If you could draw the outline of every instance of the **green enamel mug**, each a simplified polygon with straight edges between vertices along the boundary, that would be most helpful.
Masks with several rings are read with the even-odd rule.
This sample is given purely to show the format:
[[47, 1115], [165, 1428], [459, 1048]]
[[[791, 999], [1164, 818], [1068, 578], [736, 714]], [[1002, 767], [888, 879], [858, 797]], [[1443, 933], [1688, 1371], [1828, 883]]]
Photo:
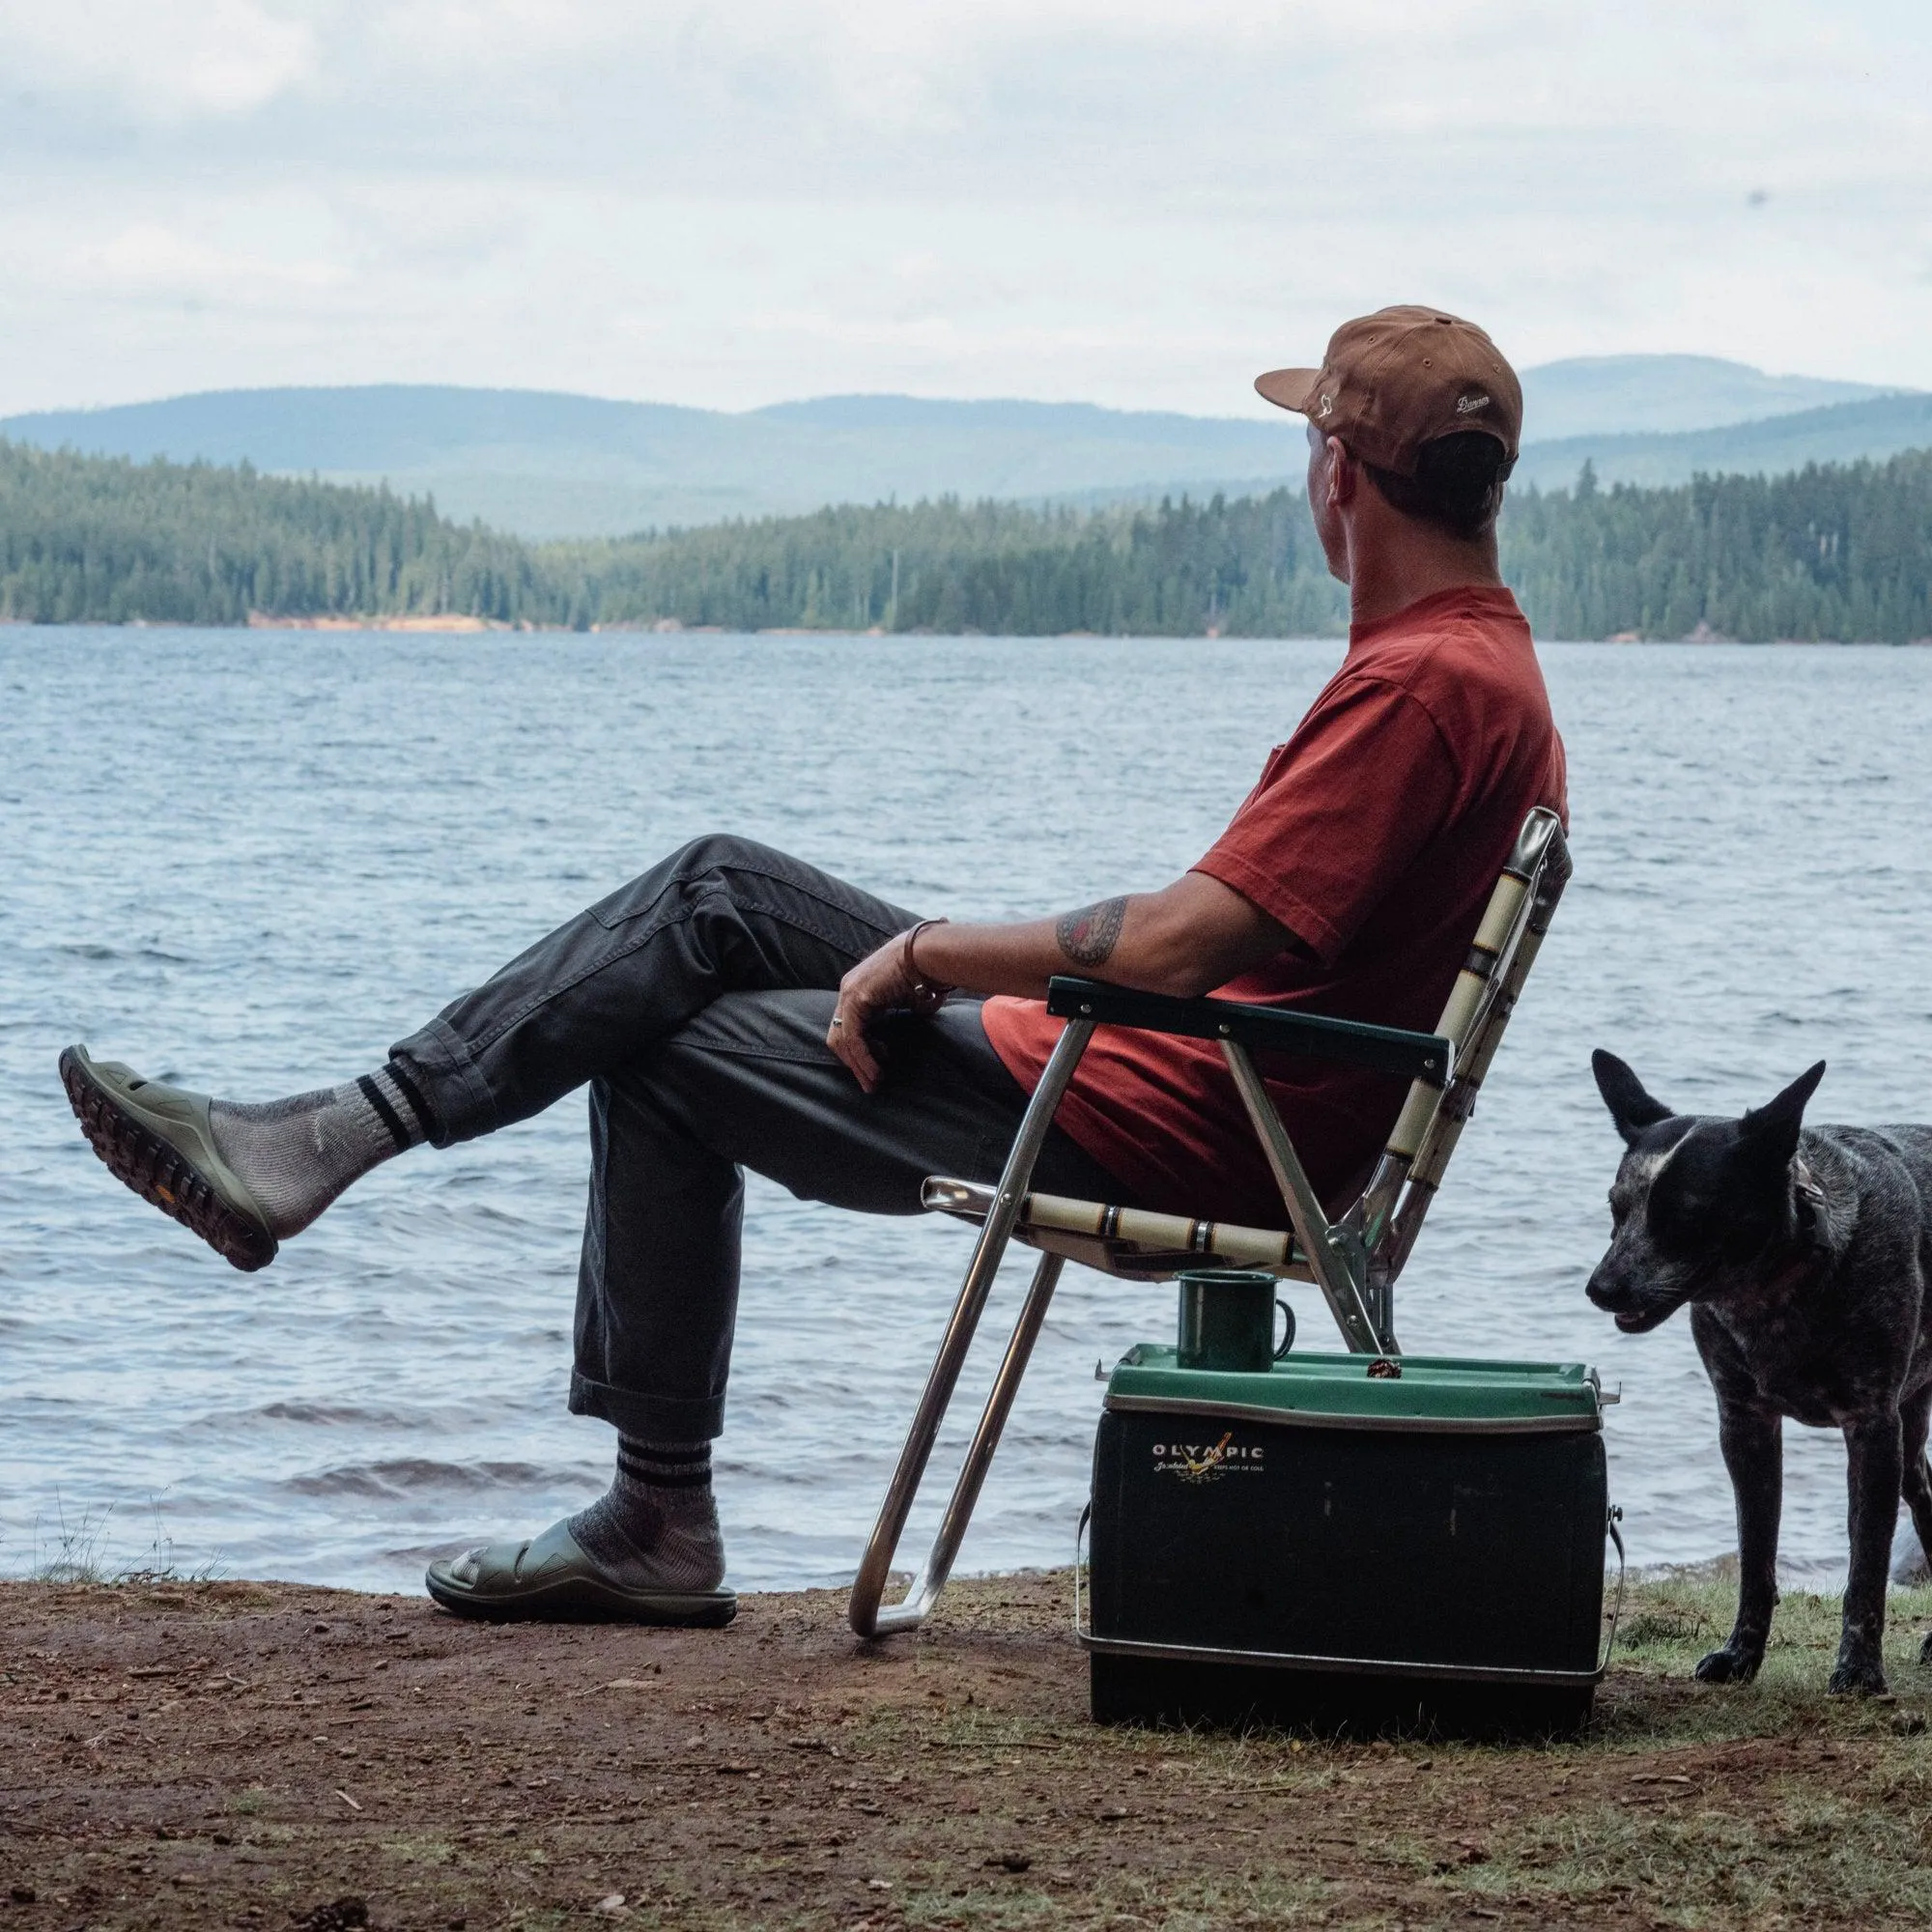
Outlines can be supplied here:
[[[1264, 1273], [1227, 1269], [1185, 1270], [1178, 1276], [1179, 1295], [1178, 1365], [1184, 1369], [1240, 1373], [1264, 1373], [1291, 1349], [1296, 1329], [1292, 1309], [1276, 1297], [1274, 1277]], [[1274, 1315], [1279, 1308], [1287, 1327], [1278, 1347], [1274, 1339]]]

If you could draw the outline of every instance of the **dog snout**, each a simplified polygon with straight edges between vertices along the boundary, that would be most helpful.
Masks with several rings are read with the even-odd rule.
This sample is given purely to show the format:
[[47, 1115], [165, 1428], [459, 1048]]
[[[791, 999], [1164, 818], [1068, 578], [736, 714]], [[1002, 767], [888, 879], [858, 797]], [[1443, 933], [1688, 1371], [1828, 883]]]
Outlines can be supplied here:
[[1662, 1324], [1684, 1302], [1684, 1285], [1647, 1266], [1634, 1265], [1613, 1251], [1601, 1263], [1586, 1284], [1586, 1295], [1594, 1305], [1613, 1318], [1620, 1332], [1643, 1333]]
[[1628, 1307], [1634, 1298], [1634, 1287], [1625, 1270], [1613, 1264], [1614, 1257], [1606, 1257], [1592, 1273], [1586, 1285], [1586, 1296], [1596, 1306], [1605, 1312], [1613, 1313]]

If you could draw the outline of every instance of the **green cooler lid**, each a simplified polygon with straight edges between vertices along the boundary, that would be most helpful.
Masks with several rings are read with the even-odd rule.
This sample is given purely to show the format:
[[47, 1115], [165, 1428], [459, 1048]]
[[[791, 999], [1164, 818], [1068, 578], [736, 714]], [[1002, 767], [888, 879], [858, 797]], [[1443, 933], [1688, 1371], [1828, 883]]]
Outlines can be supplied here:
[[1601, 1389], [1595, 1371], [1584, 1365], [1402, 1355], [1399, 1377], [1369, 1373], [1378, 1358], [1357, 1353], [1293, 1352], [1264, 1373], [1229, 1373], [1181, 1369], [1172, 1348], [1143, 1344], [1131, 1349], [1112, 1372], [1105, 1400], [1110, 1409], [1177, 1411], [1321, 1428], [1492, 1433], [1547, 1432], [1601, 1429]]

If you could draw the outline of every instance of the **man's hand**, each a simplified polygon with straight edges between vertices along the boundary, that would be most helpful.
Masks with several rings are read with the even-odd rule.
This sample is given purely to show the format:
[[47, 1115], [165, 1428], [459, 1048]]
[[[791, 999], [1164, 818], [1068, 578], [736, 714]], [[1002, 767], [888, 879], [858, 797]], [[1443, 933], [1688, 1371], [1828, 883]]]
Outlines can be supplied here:
[[1082, 974], [1130, 988], [1185, 997], [1207, 994], [1287, 951], [1308, 952], [1296, 936], [1236, 891], [1208, 874], [1194, 870], [1159, 892], [1112, 898], [1053, 919], [1015, 924], [930, 923], [917, 929], [912, 942], [918, 956], [909, 960], [906, 934], [897, 935], [851, 969], [843, 979], [827, 1043], [869, 1094], [882, 1076], [865, 1031], [882, 1013], [896, 1009], [929, 1009], [936, 1002], [921, 990], [934, 984], [979, 994], [1040, 998], [1054, 974]]
[[906, 934], [893, 937], [847, 972], [840, 982], [838, 1005], [828, 1030], [827, 1045], [848, 1066], [866, 1093], [874, 1092], [882, 1071], [867, 1038], [867, 1029], [881, 1013], [916, 1007], [920, 983], [908, 970]]

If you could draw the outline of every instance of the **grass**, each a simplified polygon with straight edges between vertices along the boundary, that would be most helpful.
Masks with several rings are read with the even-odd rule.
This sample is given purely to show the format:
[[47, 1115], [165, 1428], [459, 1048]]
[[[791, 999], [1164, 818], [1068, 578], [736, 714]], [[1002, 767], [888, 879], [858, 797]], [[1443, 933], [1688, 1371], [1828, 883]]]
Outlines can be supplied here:
[[1682, 1812], [1635, 1813], [1627, 1804], [1605, 1804], [1536, 1825], [1501, 1848], [1489, 1863], [1444, 1882], [1469, 1895], [1571, 1907], [1641, 1898], [1662, 1922], [1687, 1926], [1784, 1921], [1802, 1925], [1850, 1918], [1867, 1925], [1894, 1919], [1920, 1925], [1932, 1918], [1932, 1876], [1918, 1824], [1861, 1799], [1815, 1796], [1795, 1776], [1775, 1781], [1768, 1804], [1744, 1816], [1716, 1805], [1687, 1806]]
[[[1895, 1707], [1860, 1701], [1822, 1698], [1839, 1642], [1840, 1598], [1809, 1592], [1785, 1592], [1777, 1608], [1763, 1666], [1752, 1685], [1728, 1688], [1726, 1696], [1699, 1696], [1680, 1710], [1630, 1693], [1629, 1678], [1687, 1680], [1702, 1655], [1720, 1644], [1731, 1630], [1737, 1588], [1731, 1578], [1693, 1573], [1654, 1578], [1634, 1586], [1613, 1659], [1619, 1677], [1601, 1701], [1598, 1733], [1616, 1745], [1690, 1743], [1701, 1737], [1756, 1735], [1830, 1714], [1864, 1713], [1870, 1720], [1889, 1722]], [[1932, 1587], [1889, 1593], [1886, 1656], [1890, 1687], [1907, 1716], [1932, 1708], [1932, 1670], [1918, 1663], [1918, 1645], [1932, 1619]]]
[[[1482, 1860], [1438, 1876], [1444, 1890], [1471, 1901], [1592, 1917], [1626, 1904], [1649, 1913], [1653, 1925], [1686, 1926], [1932, 1923], [1932, 1669], [1918, 1663], [1919, 1636], [1932, 1614], [1932, 1590], [1892, 1593], [1887, 1647], [1891, 1700], [1833, 1699], [1824, 1690], [1838, 1641], [1839, 1599], [1794, 1591], [1780, 1603], [1763, 1670], [1749, 1687], [1700, 1688], [1690, 1676], [1698, 1657], [1727, 1635], [1735, 1600], [1729, 1579], [1664, 1577], [1636, 1586], [1596, 1723], [1586, 1740], [1550, 1749], [1550, 1803], [1488, 1839]], [[1648, 1767], [1608, 1791], [1601, 1772], [1638, 1761]]]
[[71, 1522], [67, 1517], [63, 1498], [56, 1489], [54, 1519], [35, 1517], [35, 1557], [24, 1580], [48, 1584], [116, 1586], [166, 1583], [204, 1583], [217, 1579], [220, 1568], [213, 1562], [184, 1569], [177, 1560], [174, 1542], [163, 1527], [158, 1495], [149, 1497], [152, 1529], [144, 1560], [120, 1567], [109, 1562], [105, 1549], [116, 1508], [112, 1503], [85, 1509]]

